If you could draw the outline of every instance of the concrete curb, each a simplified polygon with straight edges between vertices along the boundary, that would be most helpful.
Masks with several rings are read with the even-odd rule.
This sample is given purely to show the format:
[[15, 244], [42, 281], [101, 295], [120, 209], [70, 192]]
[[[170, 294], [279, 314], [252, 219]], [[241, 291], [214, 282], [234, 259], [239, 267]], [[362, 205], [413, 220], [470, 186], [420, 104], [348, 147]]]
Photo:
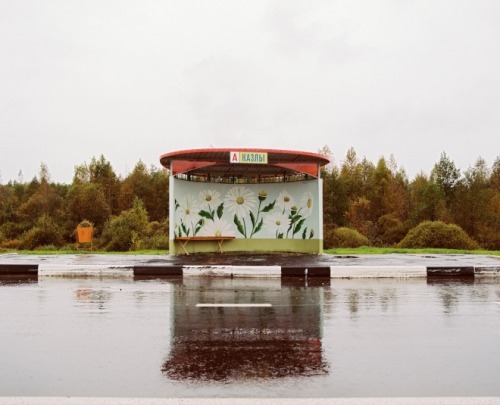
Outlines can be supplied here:
[[352, 266], [331, 266], [331, 278], [418, 278], [427, 277], [427, 266], [356, 266], [354, 273], [353, 271]]
[[23, 275], [47, 277], [73, 277], [77, 278], [94, 277], [101, 277], [114, 278], [139, 276], [158, 277], [176, 276], [181, 277], [231, 277], [262, 278], [300, 277], [316, 278], [347, 279], [372, 278], [456, 278], [500, 277], [500, 266], [448, 266], [382, 265], [368, 266], [352, 265], [338, 266], [244, 266], [222, 265], [135, 265], [87, 264], [83, 265], [67, 264], [62, 265], [45, 263], [40, 265], [28, 264], [0, 264], [0, 276], [18, 276]]
[[81, 277], [133, 277], [134, 273], [134, 266], [125, 265], [121, 266], [113, 265], [114, 266], [106, 265], [65, 265], [43, 264], [38, 266], [38, 276]]

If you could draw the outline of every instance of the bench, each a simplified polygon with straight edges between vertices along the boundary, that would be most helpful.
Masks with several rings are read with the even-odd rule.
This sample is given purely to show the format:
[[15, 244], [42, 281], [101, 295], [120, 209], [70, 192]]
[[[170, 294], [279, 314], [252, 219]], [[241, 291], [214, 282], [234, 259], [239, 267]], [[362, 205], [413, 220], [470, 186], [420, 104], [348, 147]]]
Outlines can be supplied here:
[[181, 236], [174, 239], [180, 242], [182, 248], [187, 255], [190, 255], [186, 248], [189, 242], [204, 241], [213, 241], [217, 242], [218, 250], [219, 253], [223, 253], [222, 245], [225, 240], [231, 240], [235, 238], [234, 236]]

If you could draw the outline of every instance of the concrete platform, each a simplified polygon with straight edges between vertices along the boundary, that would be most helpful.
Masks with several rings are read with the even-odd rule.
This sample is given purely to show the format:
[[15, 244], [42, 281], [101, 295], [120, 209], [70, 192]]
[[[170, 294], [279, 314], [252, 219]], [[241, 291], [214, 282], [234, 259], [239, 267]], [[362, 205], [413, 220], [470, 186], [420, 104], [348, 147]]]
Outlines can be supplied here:
[[158, 405], [230, 405], [234, 404], [255, 405], [354, 405], [361, 404], [372, 405], [487, 405], [500, 404], [500, 398], [492, 397], [420, 397], [410, 398], [406, 397], [400, 398], [120, 398], [70, 397], [66, 398], [60, 397], [0, 397], [0, 405], [78, 405], [82, 404], [95, 405], [112, 405], [116, 404], [131, 405], [145, 404]]
[[111, 254], [47, 255], [23, 255], [11, 253], [0, 255], [0, 276], [8, 276], [24, 274], [43, 276], [76, 277], [87, 277], [184, 276], [267, 277], [319, 277], [342, 278], [368, 278], [397, 277], [401, 278], [424, 277], [469, 277], [500, 276], [500, 257], [481, 255], [427, 255], [405, 254], [369, 255], [346, 255], [262, 254], [200, 254], [186, 256]]

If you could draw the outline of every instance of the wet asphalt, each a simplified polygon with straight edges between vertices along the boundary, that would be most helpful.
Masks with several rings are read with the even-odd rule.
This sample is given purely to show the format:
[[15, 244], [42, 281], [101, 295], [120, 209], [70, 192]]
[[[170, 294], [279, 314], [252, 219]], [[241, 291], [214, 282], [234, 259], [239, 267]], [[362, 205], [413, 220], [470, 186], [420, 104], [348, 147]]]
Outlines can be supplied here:
[[88, 253], [65, 255], [32, 255], [10, 253], [0, 255], [0, 265], [15, 264], [94, 265], [161, 265], [184, 266], [289, 266], [370, 266], [461, 266], [494, 267], [500, 266], [500, 257], [484, 255], [448, 254], [392, 254], [370, 255], [344, 255], [322, 254], [316, 255], [287, 253], [265, 254], [233, 253], [209, 253], [185, 255], [144, 255], [122, 254], [96, 254]]

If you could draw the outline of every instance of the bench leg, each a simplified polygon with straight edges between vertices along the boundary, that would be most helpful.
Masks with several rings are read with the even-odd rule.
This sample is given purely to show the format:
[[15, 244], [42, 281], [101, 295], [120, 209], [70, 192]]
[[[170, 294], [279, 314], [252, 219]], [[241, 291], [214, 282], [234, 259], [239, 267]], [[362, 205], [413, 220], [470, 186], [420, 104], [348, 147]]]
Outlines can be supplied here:
[[189, 253], [186, 248], [186, 247], [189, 242], [188, 240], [186, 241], [181, 241], [183, 240], [179, 241], [181, 245], [181, 246], [184, 251], [186, 255], [189, 255]]
[[219, 253], [223, 253], [222, 246], [223, 240], [217, 240], [218, 248]]

